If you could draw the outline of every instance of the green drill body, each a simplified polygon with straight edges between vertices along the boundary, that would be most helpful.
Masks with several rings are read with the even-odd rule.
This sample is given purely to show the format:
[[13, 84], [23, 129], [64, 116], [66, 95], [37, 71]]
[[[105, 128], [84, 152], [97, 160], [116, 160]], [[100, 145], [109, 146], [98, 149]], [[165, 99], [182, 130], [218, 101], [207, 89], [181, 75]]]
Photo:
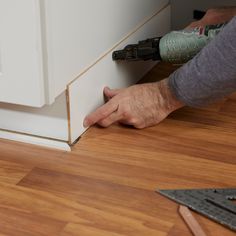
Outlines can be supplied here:
[[125, 60], [129, 61], [148, 60], [159, 60], [176, 64], [181, 64], [185, 63], [194, 57], [204, 47], [223, 29], [226, 24], [220, 24], [218, 25], [212, 25], [204, 27], [199, 27], [192, 29], [187, 29], [179, 31], [173, 31], [169, 33], [164, 36], [145, 40], [141, 41], [137, 44], [128, 45], [122, 50], [117, 51], [113, 52], [113, 60]]

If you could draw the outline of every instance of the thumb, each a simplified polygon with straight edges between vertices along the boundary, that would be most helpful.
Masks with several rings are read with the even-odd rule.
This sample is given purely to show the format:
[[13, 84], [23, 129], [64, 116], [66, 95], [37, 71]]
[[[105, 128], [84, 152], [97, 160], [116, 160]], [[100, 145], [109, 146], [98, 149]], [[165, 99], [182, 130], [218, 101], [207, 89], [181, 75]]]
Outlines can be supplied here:
[[105, 97], [108, 97], [106, 98], [110, 99], [117, 95], [121, 90], [119, 89], [110, 89], [109, 87], [105, 87], [104, 89], [104, 93]]

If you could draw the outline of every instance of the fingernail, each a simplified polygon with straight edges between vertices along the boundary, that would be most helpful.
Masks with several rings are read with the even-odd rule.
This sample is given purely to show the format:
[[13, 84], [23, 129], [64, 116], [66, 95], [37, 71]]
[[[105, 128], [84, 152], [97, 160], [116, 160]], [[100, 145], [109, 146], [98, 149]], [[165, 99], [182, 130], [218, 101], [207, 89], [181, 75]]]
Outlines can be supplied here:
[[104, 94], [109, 97], [110, 97], [111, 89], [108, 87], [107, 86], [104, 90]]
[[84, 128], [88, 128], [89, 125], [87, 120], [85, 119], [83, 123]]
[[106, 86], [103, 91], [103, 92], [105, 95], [108, 90], [108, 88]]

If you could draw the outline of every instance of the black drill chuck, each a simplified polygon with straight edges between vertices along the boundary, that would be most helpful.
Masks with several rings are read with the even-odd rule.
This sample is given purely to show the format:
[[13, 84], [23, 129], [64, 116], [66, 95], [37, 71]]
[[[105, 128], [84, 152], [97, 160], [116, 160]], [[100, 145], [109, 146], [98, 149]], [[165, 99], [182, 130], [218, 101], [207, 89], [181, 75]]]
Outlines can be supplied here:
[[117, 61], [118, 60], [135, 61], [142, 60], [146, 61], [147, 60], [152, 60], [154, 61], [159, 60], [162, 58], [160, 56], [159, 45], [161, 38], [162, 37], [156, 37], [158, 38], [153, 38], [142, 41], [141, 41], [137, 44], [132, 44], [127, 46], [122, 50], [114, 51], [112, 55], [113, 60]]

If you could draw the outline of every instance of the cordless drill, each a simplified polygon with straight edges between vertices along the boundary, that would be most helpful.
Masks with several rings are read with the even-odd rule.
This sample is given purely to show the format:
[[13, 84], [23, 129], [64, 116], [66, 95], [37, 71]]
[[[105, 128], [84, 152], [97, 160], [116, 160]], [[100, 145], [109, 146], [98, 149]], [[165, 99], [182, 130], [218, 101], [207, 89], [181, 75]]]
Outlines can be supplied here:
[[182, 64], [188, 61], [194, 57], [204, 47], [224, 28], [227, 23], [223, 23], [225, 24], [211, 25], [203, 27], [189, 28], [184, 30], [178, 31], [173, 31], [169, 33], [162, 37], [151, 38], [146, 40], [141, 41], [137, 44], [132, 44], [127, 46], [122, 50], [114, 51], [112, 55], [113, 60], [123, 60], [130, 61], [151, 60], [155, 61], [159, 60], [176, 64]]

